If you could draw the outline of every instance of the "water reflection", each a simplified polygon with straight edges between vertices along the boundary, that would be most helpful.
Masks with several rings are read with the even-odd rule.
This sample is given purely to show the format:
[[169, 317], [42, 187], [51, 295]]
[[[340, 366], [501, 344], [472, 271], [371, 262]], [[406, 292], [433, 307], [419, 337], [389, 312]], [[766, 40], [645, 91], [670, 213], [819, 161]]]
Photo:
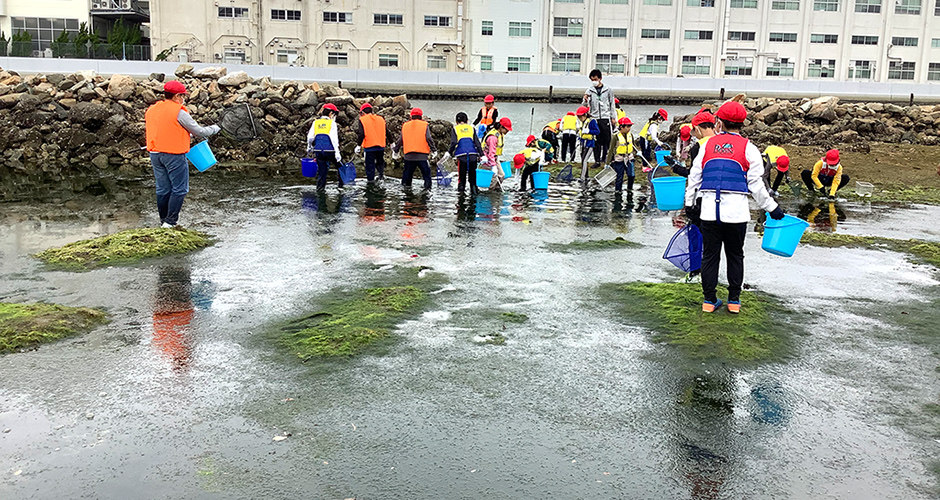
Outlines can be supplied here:
[[727, 480], [732, 466], [731, 445], [734, 438], [733, 403], [733, 391], [734, 385], [732, 371], [724, 371], [717, 373], [708, 373], [686, 377], [680, 381], [676, 409], [678, 430], [675, 439], [678, 473], [690, 489], [690, 498], [708, 500], [724, 497], [723, 487]]
[[820, 201], [816, 203], [807, 203], [801, 206], [799, 212], [799, 217], [805, 220], [815, 227], [819, 231], [836, 232], [838, 223], [846, 220], [846, 212], [834, 202]]
[[364, 195], [364, 206], [360, 213], [361, 222], [367, 224], [372, 223], [376, 223], [385, 221], [386, 213], [385, 205], [386, 199], [386, 193], [385, 189], [373, 183], [367, 185]]
[[[153, 338], [152, 343], [164, 357], [169, 360], [174, 371], [185, 371], [191, 362], [192, 344], [191, 324], [195, 310], [193, 301], [191, 273], [188, 266], [166, 266], [159, 269], [156, 289], [153, 299]], [[211, 299], [207, 296], [200, 298], [200, 302], [211, 304]]]

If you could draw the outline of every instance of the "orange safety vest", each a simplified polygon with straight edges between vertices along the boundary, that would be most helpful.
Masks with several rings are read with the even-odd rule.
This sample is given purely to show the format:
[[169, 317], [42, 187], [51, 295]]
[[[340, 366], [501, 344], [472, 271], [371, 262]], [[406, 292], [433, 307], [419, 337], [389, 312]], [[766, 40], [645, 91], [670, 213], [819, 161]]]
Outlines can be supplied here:
[[190, 133], [179, 124], [178, 117], [180, 110], [186, 111], [185, 106], [170, 100], [163, 100], [152, 105], [145, 113], [145, 123], [147, 146], [148, 152], [154, 152], [174, 154], [186, 154], [190, 149]]
[[402, 129], [403, 152], [406, 154], [411, 153], [419, 153], [430, 154], [430, 147], [426, 138], [428, 126], [428, 122], [421, 120], [411, 120], [403, 124]]
[[379, 147], [386, 148], [386, 124], [385, 119], [377, 115], [369, 113], [360, 117], [360, 122], [363, 129], [364, 135], [362, 146], [364, 148]]
[[480, 123], [488, 126], [494, 123], [493, 115], [497, 108], [494, 106], [488, 110], [485, 106], [481, 108], [481, 114], [482, 118]]

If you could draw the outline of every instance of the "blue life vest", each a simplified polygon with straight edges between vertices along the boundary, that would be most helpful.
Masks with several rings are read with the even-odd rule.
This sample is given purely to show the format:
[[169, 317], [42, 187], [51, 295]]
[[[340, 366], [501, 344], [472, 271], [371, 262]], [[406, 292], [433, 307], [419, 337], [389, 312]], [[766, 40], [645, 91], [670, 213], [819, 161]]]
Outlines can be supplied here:
[[475, 131], [472, 125], [464, 124], [459, 124], [455, 126], [455, 132], [457, 139], [457, 143], [454, 155], [456, 157], [470, 155], [478, 156], [478, 152], [474, 142]]
[[730, 192], [746, 194], [750, 191], [747, 182], [747, 171], [749, 167], [745, 152], [749, 141], [737, 134], [723, 133], [709, 138], [703, 146], [705, 150], [703, 158], [703, 178], [700, 190], [716, 192], [716, 202], [720, 197], [720, 192]]

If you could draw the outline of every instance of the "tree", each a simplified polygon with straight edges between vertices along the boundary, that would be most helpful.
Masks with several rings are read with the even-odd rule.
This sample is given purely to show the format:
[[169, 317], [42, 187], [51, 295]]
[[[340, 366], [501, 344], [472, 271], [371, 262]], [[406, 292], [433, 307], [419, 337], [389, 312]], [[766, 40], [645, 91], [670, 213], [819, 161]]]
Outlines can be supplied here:
[[84, 58], [93, 58], [100, 43], [100, 36], [97, 29], [92, 32], [86, 22], [82, 22], [77, 33], [72, 41], [75, 51], [75, 57]]
[[4, 57], [8, 55], [9, 41], [4, 32], [0, 29], [0, 56]]
[[113, 26], [107, 37], [107, 43], [111, 54], [117, 57], [121, 57], [124, 53], [124, 45], [139, 45], [142, 38], [142, 34], [139, 25], [132, 24], [125, 26], [123, 22], [123, 18], [120, 18]]
[[57, 38], [52, 42], [51, 47], [54, 57], [65, 57], [74, 56], [74, 53], [70, 36], [67, 31], [63, 30]]
[[29, 57], [32, 52], [32, 38], [31, 33], [20, 31], [12, 36], [12, 45], [11, 56], [18, 57]]

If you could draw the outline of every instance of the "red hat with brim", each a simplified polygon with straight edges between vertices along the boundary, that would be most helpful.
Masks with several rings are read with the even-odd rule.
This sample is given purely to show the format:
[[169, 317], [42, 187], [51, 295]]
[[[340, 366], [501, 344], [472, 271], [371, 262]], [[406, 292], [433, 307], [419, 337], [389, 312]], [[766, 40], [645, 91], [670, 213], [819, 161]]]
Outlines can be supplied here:
[[506, 117], [499, 119], [499, 125], [505, 128], [509, 131], [512, 131], [512, 124], [511, 120], [507, 117]]
[[419, 108], [412, 108], [410, 112], [410, 116], [414, 117], [415, 116], [423, 116], [423, 111]]
[[666, 110], [662, 108], [659, 108], [657, 112], [661, 117], [663, 120], [667, 120], [668, 118], [668, 114]]
[[619, 125], [624, 126], [631, 125], [633, 124], [631, 120], [627, 117], [623, 117], [618, 121]]
[[526, 144], [528, 144], [536, 140], [536, 137], [533, 135], [529, 135], [526, 140]]
[[776, 161], [776, 167], [778, 171], [783, 172], [788, 171], [790, 163], [790, 159], [787, 155], [783, 155], [778, 157]]
[[691, 137], [691, 127], [689, 126], [684, 126], [680, 128], [680, 139], [684, 141], [689, 140]]
[[484, 103], [493, 103], [495, 100], [494, 96], [492, 95], [488, 95], [484, 97]]
[[589, 109], [586, 107], [582, 106], [576, 109], [576, 115], [580, 116], [589, 114]]
[[321, 113], [323, 111], [329, 110], [338, 113], [338, 109], [335, 105], [331, 103], [328, 103], [323, 106]]
[[825, 163], [831, 166], [839, 165], [840, 161], [840, 155], [839, 150], [835, 149], [830, 149], [826, 154], [825, 159]]
[[706, 111], [702, 111], [695, 115], [691, 122], [692, 126], [695, 127], [699, 126], [704, 123], [715, 124], [715, 117], [710, 112]]
[[747, 119], [747, 112], [745, 108], [741, 103], [734, 101], [730, 101], [721, 105], [716, 114], [717, 118], [727, 122], [742, 123]]
[[365, 103], [361, 105], [360, 110], [360, 111], [364, 111], [366, 109], [372, 109], [372, 105], [369, 103]]
[[164, 86], [164, 91], [176, 94], [188, 94], [188, 92], [184, 85], [180, 82], [176, 80], [168, 81]]
[[525, 161], [525, 157], [524, 155], [520, 153], [521, 154], [517, 154], [513, 157], [513, 161], [514, 165], [521, 165], [526, 162]]

